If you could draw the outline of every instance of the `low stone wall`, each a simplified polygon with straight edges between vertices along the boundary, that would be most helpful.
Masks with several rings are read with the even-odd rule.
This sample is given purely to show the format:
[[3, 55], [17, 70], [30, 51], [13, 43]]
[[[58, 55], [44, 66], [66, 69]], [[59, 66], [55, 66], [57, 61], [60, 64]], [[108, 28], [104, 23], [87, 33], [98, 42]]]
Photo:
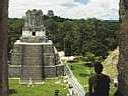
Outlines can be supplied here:
[[56, 77], [56, 67], [54, 66], [45, 66], [44, 69], [44, 74], [45, 78], [49, 78]]

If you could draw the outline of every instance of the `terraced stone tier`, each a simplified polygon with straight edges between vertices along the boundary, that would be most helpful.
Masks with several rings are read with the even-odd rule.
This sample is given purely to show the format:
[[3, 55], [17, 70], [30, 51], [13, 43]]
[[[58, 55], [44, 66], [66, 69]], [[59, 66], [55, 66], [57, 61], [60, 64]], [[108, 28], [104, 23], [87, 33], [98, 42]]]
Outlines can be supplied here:
[[[29, 82], [30, 80], [34, 83], [42, 83], [42, 81], [46, 78], [56, 77], [57, 76], [64, 75], [64, 65], [60, 63], [60, 60], [57, 51], [53, 45], [52, 42], [38, 43], [32, 43], [17, 41], [14, 46], [14, 49], [12, 54], [11, 65], [13, 65], [9, 67], [9, 72], [11, 72], [9, 76], [13, 77], [16, 76], [20, 76], [21, 80], [20, 81], [21, 84], [25, 84]], [[16, 65], [19, 66], [21, 67], [16, 67]], [[15, 71], [12, 70], [14, 69]]]

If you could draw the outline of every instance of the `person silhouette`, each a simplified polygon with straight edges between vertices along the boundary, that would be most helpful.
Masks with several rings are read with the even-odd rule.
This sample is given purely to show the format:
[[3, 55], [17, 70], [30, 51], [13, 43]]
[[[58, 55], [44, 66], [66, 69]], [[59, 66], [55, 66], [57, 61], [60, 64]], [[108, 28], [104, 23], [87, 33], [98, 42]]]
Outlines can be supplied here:
[[102, 74], [103, 69], [103, 65], [99, 62], [97, 62], [94, 64], [95, 74], [89, 78], [89, 96], [109, 96], [110, 84], [110, 77], [104, 74]]

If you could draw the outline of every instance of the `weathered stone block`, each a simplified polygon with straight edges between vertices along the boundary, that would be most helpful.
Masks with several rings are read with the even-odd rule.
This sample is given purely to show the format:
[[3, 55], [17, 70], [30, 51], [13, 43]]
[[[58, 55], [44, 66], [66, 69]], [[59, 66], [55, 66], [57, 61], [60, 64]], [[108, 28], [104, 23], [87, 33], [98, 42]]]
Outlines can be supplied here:
[[9, 73], [9, 78], [19, 78], [21, 74], [21, 66], [19, 65], [9, 65], [8, 71]]

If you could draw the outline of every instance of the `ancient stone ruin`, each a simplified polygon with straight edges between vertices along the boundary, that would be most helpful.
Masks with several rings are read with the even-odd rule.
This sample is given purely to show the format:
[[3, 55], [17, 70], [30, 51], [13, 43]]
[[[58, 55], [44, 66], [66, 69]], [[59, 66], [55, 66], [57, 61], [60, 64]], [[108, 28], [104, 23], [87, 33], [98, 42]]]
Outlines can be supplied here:
[[11, 78], [12, 77], [16, 76], [14, 75], [20, 76], [20, 83], [23, 84], [27, 84], [31, 81], [34, 84], [41, 84], [44, 79], [63, 75], [64, 73], [64, 66], [65, 65], [61, 64], [60, 59], [58, 53], [56, 49], [53, 45], [53, 43], [50, 39], [49, 41], [47, 37], [45, 34], [45, 28], [43, 22], [43, 13], [41, 10], [37, 10], [33, 9], [35, 10], [29, 10], [26, 12], [26, 16], [22, 19], [24, 19], [24, 26], [22, 30], [22, 35], [20, 38], [20, 40], [18, 40], [15, 42], [13, 52], [12, 51], [11, 64], [9, 70]]
[[54, 16], [54, 14], [53, 10], [48, 10], [48, 12], [47, 16], [52, 17]]

